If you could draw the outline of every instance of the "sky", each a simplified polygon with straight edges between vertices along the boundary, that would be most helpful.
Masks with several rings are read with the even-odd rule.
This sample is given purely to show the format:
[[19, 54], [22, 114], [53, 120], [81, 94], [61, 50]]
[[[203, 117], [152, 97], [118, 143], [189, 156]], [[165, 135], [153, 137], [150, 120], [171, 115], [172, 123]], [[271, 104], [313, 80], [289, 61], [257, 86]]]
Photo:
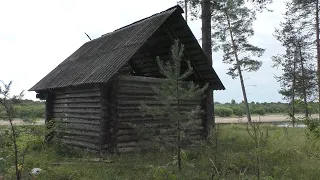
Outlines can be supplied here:
[[[94, 0], [87, 1], [77, 0], [57, 0], [53, 1], [33, 0], [12, 0], [8, 1], [4, 0], [0, 0], [0, 80], [6, 82], [13, 81], [12, 90], [12, 94], [17, 94], [25, 89], [25, 98], [36, 100], [36, 93], [27, 91], [89, 39], [84, 33], [85, 32], [93, 39], [133, 22], [167, 9], [177, 4], [177, 0], [154, 0], [116, 1]], [[253, 44], [266, 49], [264, 55], [259, 59], [264, 63], [258, 72], [249, 73], [245, 73], [244, 76], [249, 101], [262, 102], [273, 102], [282, 101], [281, 96], [278, 94], [279, 84], [273, 76], [281, 74], [281, 70], [272, 68], [272, 63], [271, 56], [281, 53], [285, 50], [273, 36], [274, 29], [278, 27], [285, 9], [283, 1], [278, 0], [267, 7], [274, 12], [269, 12], [265, 11], [257, 14], [257, 19], [254, 23], [255, 36], [250, 39]], [[223, 91], [215, 91], [215, 101], [224, 102], [229, 102], [233, 99], [239, 102], [243, 99], [239, 79], [233, 79], [225, 73], [229, 66], [222, 63], [222, 58], [221, 53], [213, 53], [213, 67], [227, 89]], [[190, 20], [189, 18], [188, 23], [190, 27], [197, 39], [201, 39], [201, 24], [200, 20]]]

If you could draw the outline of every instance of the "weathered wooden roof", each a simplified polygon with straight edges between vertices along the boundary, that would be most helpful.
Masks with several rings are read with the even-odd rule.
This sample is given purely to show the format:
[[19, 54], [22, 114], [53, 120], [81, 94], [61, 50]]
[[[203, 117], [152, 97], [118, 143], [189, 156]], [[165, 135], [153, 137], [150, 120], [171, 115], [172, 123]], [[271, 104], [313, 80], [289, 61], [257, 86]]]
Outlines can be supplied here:
[[[179, 6], [175, 6], [167, 10], [156, 14], [106, 34], [96, 39], [89, 41], [83, 45], [29, 90], [32, 91], [38, 91], [88, 84], [105, 83], [118, 72], [120, 68], [126, 64], [132, 57], [153, 35], [161, 25], [165, 23], [170, 16], [182, 16], [174, 20], [182, 21], [183, 28], [182, 29], [188, 36], [188, 42], [192, 41], [193, 51], [197, 56], [192, 59], [201, 62], [199, 66], [200, 72], [204, 78], [204, 80], [210, 82], [213, 86], [214, 89], [225, 89], [218, 76], [210, 65], [199, 44], [192, 33], [192, 32], [182, 17], [183, 9]], [[186, 44], [186, 50], [188, 50], [188, 46]], [[196, 70], [199, 67], [195, 67]]]

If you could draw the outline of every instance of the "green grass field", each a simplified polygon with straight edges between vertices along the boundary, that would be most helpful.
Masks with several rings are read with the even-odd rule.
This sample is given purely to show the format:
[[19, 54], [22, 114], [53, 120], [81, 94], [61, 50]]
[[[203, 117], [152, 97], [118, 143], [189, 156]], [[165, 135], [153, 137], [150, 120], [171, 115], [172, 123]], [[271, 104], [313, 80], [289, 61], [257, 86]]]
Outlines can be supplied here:
[[[320, 140], [308, 134], [307, 129], [301, 128], [280, 128], [269, 125], [261, 125], [259, 134], [263, 134], [263, 138], [259, 141], [260, 145], [258, 148], [248, 133], [245, 125], [219, 125], [218, 130], [217, 141], [212, 141], [202, 142], [201, 146], [183, 151], [183, 170], [178, 172], [175, 162], [175, 152], [167, 151], [143, 153], [135, 153], [119, 155], [110, 154], [104, 156], [105, 161], [96, 162], [93, 158], [99, 156], [94, 154], [75, 152], [63, 147], [55, 145], [49, 146], [43, 144], [44, 126], [18, 126], [20, 132], [18, 143], [21, 153], [25, 147], [29, 147], [25, 157], [23, 169], [25, 179], [28, 179], [28, 173], [32, 168], [37, 167], [44, 170], [37, 179], [51, 180], [69, 180], [73, 179], [77, 180], [106, 179], [160, 179], [193, 179], [258, 179], [257, 176], [258, 169], [260, 169], [260, 179], [295, 179], [299, 180], [310, 179], [320, 179]], [[6, 179], [10, 179], [14, 176], [13, 159], [13, 150], [10, 141], [7, 127], [0, 127], [0, 156], [6, 160], [0, 162], [0, 177], [3, 173]], [[259, 158], [259, 166], [257, 163], [257, 154]]]

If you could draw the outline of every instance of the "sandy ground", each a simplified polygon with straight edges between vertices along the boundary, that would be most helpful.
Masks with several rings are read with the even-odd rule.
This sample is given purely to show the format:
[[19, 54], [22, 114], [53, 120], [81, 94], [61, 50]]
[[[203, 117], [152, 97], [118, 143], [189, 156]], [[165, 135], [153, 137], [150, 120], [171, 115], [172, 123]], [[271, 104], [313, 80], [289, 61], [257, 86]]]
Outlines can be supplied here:
[[[257, 116], [252, 116], [252, 121], [257, 122], [263, 122], [267, 123], [276, 122], [283, 122], [290, 121], [290, 119], [285, 115], [277, 114], [279, 115], [275, 115]], [[238, 118], [234, 117], [216, 117], [216, 123], [247, 123], [247, 119], [246, 116]], [[303, 116], [304, 115], [300, 114], [296, 116], [296, 118], [303, 117]], [[317, 117], [316, 113], [315, 115], [311, 115], [311, 117]]]
[[[252, 116], [252, 120], [256, 122], [281, 122], [290, 121], [288, 118], [288, 116], [282, 115], [267, 115], [265, 116]], [[245, 116], [243, 117], [216, 117], [216, 123], [224, 124], [231, 123], [247, 123], [247, 120]], [[14, 119], [13, 123], [16, 125], [26, 125], [31, 123], [24, 123], [22, 120], [18, 119]], [[0, 126], [3, 125], [9, 125], [9, 123], [8, 121], [0, 120]], [[38, 125], [43, 125], [44, 123], [44, 119], [42, 119], [33, 124]], [[297, 115], [297, 117], [303, 117], [303, 115]], [[313, 117], [317, 117], [317, 115], [312, 115]]]
[[[25, 125], [32, 124], [32, 123], [26, 123], [24, 122], [20, 119], [14, 119], [13, 124], [16, 125]], [[0, 126], [9, 125], [10, 125], [9, 121], [1, 120], [0, 121]], [[33, 123], [35, 125], [43, 125], [44, 123], [44, 119], [42, 119], [40, 120], [35, 123]]]

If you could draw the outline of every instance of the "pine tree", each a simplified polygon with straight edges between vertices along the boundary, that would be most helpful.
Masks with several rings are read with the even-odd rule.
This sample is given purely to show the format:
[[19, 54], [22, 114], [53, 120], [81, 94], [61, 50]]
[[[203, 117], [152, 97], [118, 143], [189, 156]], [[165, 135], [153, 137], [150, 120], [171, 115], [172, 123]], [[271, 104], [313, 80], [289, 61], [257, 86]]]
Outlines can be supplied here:
[[252, 122], [244, 83], [243, 74], [242, 76], [243, 71], [250, 72], [256, 71], [262, 66], [262, 62], [257, 60], [252, 57], [256, 56], [259, 57], [263, 55], [264, 49], [258, 47], [253, 45], [248, 42], [248, 38], [253, 36], [254, 32], [252, 28], [252, 24], [255, 19], [255, 12], [251, 10], [245, 6], [244, 0], [228, 0], [224, 5], [217, 9], [215, 14], [213, 16], [214, 25], [214, 29], [213, 38], [218, 42], [215, 47], [215, 50], [222, 49], [224, 54], [223, 57], [223, 62], [232, 66], [228, 70], [227, 74], [234, 78], [239, 77], [246, 109], [247, 119], [250, 124]]
[[[217, 12], [215, 11], [220, 8], [222, 4], [228, 0], [217, 0], [211, 1], [213, 0], [179, 0], [178, 3], [184, 7], [186, 12], [186, 20], [187, 18], [187, 12], [192, 15], [192, 19], [196, 19], [201, 18], [202, 26], [202, 47], [211, 65], [213, 60], [212, 57], [212, 46], [215, 42], [211, 39], [211, 29], [215, 27], [211, 23], [214, 19], [213, 15]], [[213, 110], [214, 108], [214, 96], [212, 91], [208, 91], [207, 98], [207, 109], [208, 117], [212, 116], [213, 122], [208, 124], [212, 124], [215, 129], [215, 119]], [[261, 12], [265, 9], [267, 5], [273, 2], [273, 0], [245, 0], [252, 4], [255, 11], [259, 11]], [[210, 129], [208, 126], [207, 134], [209, 134]]]
[[287, 8], [287, 12], [285, 14], [285, 22], [280, 23], [281, 29], [276, 29], [276, 30], [274, 35], [277, 39], [286, 49], [285, 54], [281, 54], [273, 57], [274, 67], [278, 67], [281, 66], [284, 73], [280, 76], [275, 78], [279, 81], [282, 89], [278, 92], [283, 95], [285, 100], [289, 100], [290, 109], [289, 114], [292, 119], [293, 125], [295, 122], [295, 105], [296, 100], [303, 100], [304, 104], [305, 114], [306, 119], [309, 113], [308, 110], [308, 101], [312, 98], [314, 93], [316, 89], [315, 75], [315, 71], [312, 67], [312, 59], [314, 58], [313, 41], [310, 37], [311, 37], [313, 32], [308, 30], [308, 26], [303, 26], [304, 21], [299, 21], [299, 17], [297, 20], [297, 11], [293, 10], [294, 6], [290, 2], [286, 4]]
[[166, 78], [164, 82], [158, 87], [154, 87], [154, 91], [156, 94], [155, 99], [160, 102], [161, 102], [162, 106], [149, 106], [143, 102], [141, 102], [141, 109], [147, 114], [151, 115], [155, 117], [167, 117], [169, 120], [170, 127], [168, 127], [168, 131], [170, 134], [170, 129], [172, 129], [176, 135], [176, 143], [178, 151], [177, 155], [178, 159], [178, 167], [181, 171], [181, 141], [184, 136], [186, 130], [195, 127], [196, 119], [200, 118], [203, 112], [199, 106], [194, 107], [194, 109], [190, 110], [184, 110], [181, 106], [181, 101], [192, 100], [201, 100], [204, 96], [204, 91], [208, 88], [208, 84], [207, 84], [201, 88], [197, 85], [196, 85], [191, 81], [188, 83], [184, 80], [190, 76], [193, 72], [193, 69], [190, 63], [190, 61], [186, 60], [187, 66], [188, 68], [182, 73], [181, 65], [183, 61], [183, 56], [184, 46], [179, 44], [179, 40], [176, 40], [171, 49], [172, 60], [164, 62], [157, 56], [157, 61], [161, 74]]
[[319, 32], [320, 34], [319, 27], [319, 0], [292, 0], [291, 4], [292, 4], [291, 8], [288, 10], [295, 16], [294, 20], [300, 22], [301, 27], [311, 32], [310, 37], [313, 37], [315, 43], [312, 45], [315, 47], [316, 51], [317, 73], [318, 84], [317, 82], [318, 89], [317, 87], [318, 93], [318, 106], [319, 120], [320, 118], [320, 45]]

